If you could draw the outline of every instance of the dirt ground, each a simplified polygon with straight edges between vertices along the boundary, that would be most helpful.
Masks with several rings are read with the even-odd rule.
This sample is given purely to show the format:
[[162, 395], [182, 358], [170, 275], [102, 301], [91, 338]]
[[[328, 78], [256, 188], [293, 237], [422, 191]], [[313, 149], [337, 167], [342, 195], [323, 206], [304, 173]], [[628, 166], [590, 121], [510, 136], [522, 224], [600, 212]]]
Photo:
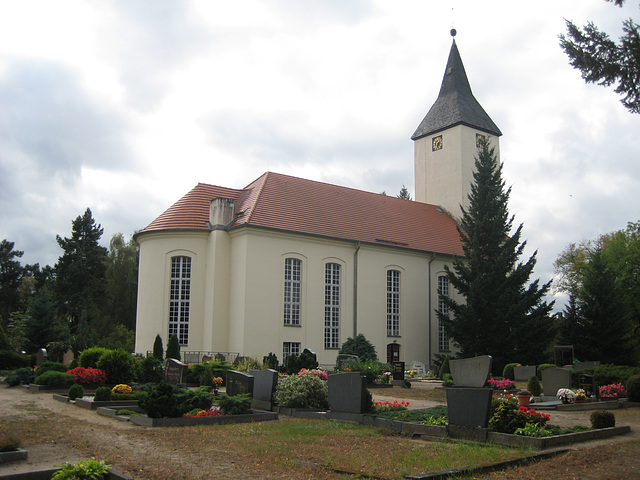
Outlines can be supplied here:
[[[74, 407], [54, 400], [51, 393], [31, 393], [23, 387], [10, 388], [0, 384], [0, 431], [4, 422], [14, 422], [20, 419], [42, 420], [42, 431], [28, 436], [28, 460], [0, 465], [0, 478], [9, 474], [48, 469], [67, 462], [75, 463], [80, 460], [109, 453], [109, 458], [116, 470], [132, 474], [130, 466], [136, 462], [148, 462], [160, 456], [165, 458], [177, 457], [175, 445], [160, 445], [145, 440], [144, 428], [115, 420], [99, 415], [94, 411]], [[568, 448], [576, 451], [577, 459], [584, 457], [586, 462], [621, 462], [620, 451], [633, 456], [631, 463], [618, 472], [626, 472], [623, 476], [615, 470], [602, 474], [591, 468], [583, 472], [579, 459], [572, 474], [571, 460], [567, 458], [545, 461], [536, 466], [520, 467], [511, 470], [513, 477], [507, 472], [499, 472], [471, 478], [543, 478], [552, 472], [556, 478], [640, 478], [640, 471], [634, 471], [640, 449], [640, 409], [615, 409], [616, 425], [630, 425], [632, 430], [629, 434], [604, 440], [573, 445]], [[420, 398], [435, 385], [424, 383], [415, 383], [412, 389], [393, 388], [373, 391], [376, 400], [409, 398], [411, 404], [410, 408], [424, 408], [443, 403]], [[270, 474], [253, 466], [249, 468], [229, 459], [219, 459], [215, 472], [210, 472], [209, 478], [231, 479], [236, 478], [276, 478]], [[591, 411], [569, 412], [550, 411], [552, 418], [551, 423], [565, 427], [576, 425], [590, 425], [589, 416]], [[81, 424], [81, 431], [61, 431], [60, 424], [49, 433], [46, 417], [51, 418], [51, 412], [59, 419], [66, 419], [77, 429]], [[197, 469], [198, 460], [189, 459], [189, 468]], [[102, 449], [98, 451], [91, 440], [98, 438]], [[135, 458], [128, 458], [126, 452], [136, 452]], [[297, 478], [294, 475], [284, 477], [280, 474], [277, 478]], [[122, 452], [122, 457], [114, 456], [114, 452]], [[567, 475], [558, 475], [563, 469]]]

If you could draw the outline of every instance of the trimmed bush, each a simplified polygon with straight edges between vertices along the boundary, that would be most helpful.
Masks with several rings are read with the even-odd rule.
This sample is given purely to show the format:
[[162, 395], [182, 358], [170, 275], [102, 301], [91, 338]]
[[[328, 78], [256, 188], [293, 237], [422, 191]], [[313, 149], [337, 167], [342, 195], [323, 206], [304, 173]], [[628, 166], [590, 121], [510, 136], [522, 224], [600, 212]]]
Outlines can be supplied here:
[[110, 350], [99, 358], [97, 368], [104, 371], [107, 376], [108, 383], [119, 384], [128, 384], [134, 379], [136, 370], [136, 365], [134, 357], [129, 353], [123, 350]]
[[155, 339], [153, 347], [153, 356], [161, 362], [163, 361], [164, 357], [164, 350], [163, 346], [162, 339], [159, 334], [157, 334]]
[[16, 368], [24, 368], [30, 366], [30, 356], [21, 354], [10, 350], [0, 350], [0, 370], [8, 370]]
[[13, 371], [6, 377], [5, 381], [10, 387], [20, 385], [20, 383], [27, 385], [35, 382], [36, 372], [29, 368], [20, 368], [14, 371]]
[[540, 396], [542, 392], [542, 390], [540, 382], [537, 376], [538, 375], [534, 375], [529, 378], [527, 385], [527, 389], [531, 392], [533, 396]]
[[[357, 355], [360, 360], [376, 360], [378, 359], [374, 345], [362, 334], [359, 334], [354, 337], [350, 337], [343, 343], [339, 352], [341, 354]], [[310, 368], [316, 368], [315, 366]]]
[[593, 412], [590, 416], [591, 424], [594, 429], [599, 429], [613, 427], [615, 426], [615, 415], [609, 411], [599, 410]]
[[51, 370], [40, 375], [35, 378], [35, 383], [39, 385], [45, 385], [57, 387], [69, 387], [74, 384], [75, 380], [73, 375], [57, 371]]
[[180, 361], [181, 359], [179, 340], [177, 335], [173, 334], [169, 339], [166, 351], [166, 359], [172, 358]]
[[580, 374], [584, 374], [593, 375], [598, 386], [622, 383], [622, 384], [626, 384], [630, 377], [636, 375], [640, 375], [640, 367], [632, 367], [620, 365], [602, 365], [600, 366], [581, 370], [572, 374], [572, 381], [576, 386], [578, 383], [578, 378]]
[[82, 398], [84, 395], [84, 389], [82, 385], [76, 383], [70, 387], [68, 392], [68, 396], [70, 400], [74, 400], [77, 398]]
[[290, 375], [294, 375], [304, 368], [309, 370], [316, 369], [319, 365], [317, 361], [309, 354], [303, 351], [301, 355], [289, 355], [286, 360], [285, 369], [286, 373]]
[[247, 414], [251, 413], [252, 397], [248, 394], [242, 394], [231, 396], [225, 394], [221, 394], [218, 398], [218, 404], [223, 412], [223, 413], [233, 415]]
[[558, 367], [554, 364], [553, 364], [545, 363], [547, 364], [542, 364], [537, 367], [537, 375], [539, 380], [543, 379], [542, 378], [542, 371], [543, 371], [549, 368], [556, 368]]
[[81, 355], [78, 362], [80, 367], [87, 368], [100, 368], [96, 366], [101, 356], [110, 351], [110, 350], [105, 348], [99, 347], [94, 347], [84, 350]]
[[514, 367], [515, 367], [521, 364], [518, 363], [510, 363], [505, 365], [504, 369], [503, 367], [502, 377], [514, 381], [515, 379], [514, 371]]
[[36, 368], [36, 374], [39, 375], [49, 371], [56, 371], [66, 373], [69, 367], [59, 362], [47, 361], [41, 365]]
[[162, 361], [153, 356], [142, 359], [138, 365], [138, 381], [141, 383], [159, 383], [163, 378], [163, 372], [164, 370]]
[[194, 409], [201, 410], [209, 409], [212, 405], [214, 396], [210, 391], [208, 387], [200, 387], [195, 390], [183, 389], [177, 393], [173, 392], [181, 414], [186, 413]]
[[626, 384], [626, 393], [628, 401], [633, 402], [640, 402], [640, 375], [634, 375], [629, 378]]
[[112, 397], [112, 392], [110, 388], [105, 386], [101, 386], [103, 387], [98, 387], [95, 392], [94, 401], [111, 401]]
[[328, 383], [313, 375], [292, 375], [284, 378], [279, 383], [274, 397], [279, 406], [291, 408], [304, 408], [323, 409], [328, 407]]
[[182, 416], [177, 400], [174, 395], [174, 389], [172, 385], [166, 382], [162, 381], [148, 393], [147, 398], [139, 401], [139, 405], [147, 414], [151, 418], [171, 418]]

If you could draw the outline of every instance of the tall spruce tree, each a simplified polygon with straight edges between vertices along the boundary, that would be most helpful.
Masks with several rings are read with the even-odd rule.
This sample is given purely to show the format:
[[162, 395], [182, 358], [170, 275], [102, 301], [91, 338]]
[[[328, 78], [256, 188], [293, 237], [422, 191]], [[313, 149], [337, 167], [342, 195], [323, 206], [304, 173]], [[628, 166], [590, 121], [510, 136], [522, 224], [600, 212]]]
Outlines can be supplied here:
[[495, 150], [485, 141], [480, 145], [475, 162], [475, 172], [467, 209], [463, 208], [461, 224], [458, 229], [466, 258], [453, 261], [453, 269], [446, 267], [446, 274], [452, 286], [465, 298], [462, 303], [451, 297], [442, 296], [452, 313], [452, 317], [437, 313], [447, 333], [460, 349], [460, 356], [492, 355], [494, 360], [494, 371], [501, 371], [505, 363], [514, 362], [534, 364], [543, 361], [545, 351], [550, 345], [554, 334], [552, 321], [549, 315], [552, 305], [542, 300], [550, 286], [550, 282], [539, 287], [538, 279], [526, 286], [536, 263], [535, 252], [526, 263], [518, 262], [527, 242], [520, 243], [522, 224], [511, 234], [513, 217], [509, 217], [508, 202], [511, 189], [506, 189], [502, 177], [502, 165], [498, 162]]

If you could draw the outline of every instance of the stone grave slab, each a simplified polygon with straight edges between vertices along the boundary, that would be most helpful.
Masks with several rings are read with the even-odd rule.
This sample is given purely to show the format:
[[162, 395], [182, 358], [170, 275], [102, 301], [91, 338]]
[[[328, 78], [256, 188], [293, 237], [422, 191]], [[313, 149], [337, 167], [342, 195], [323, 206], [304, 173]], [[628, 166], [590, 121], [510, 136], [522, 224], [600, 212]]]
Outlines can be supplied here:
[[271, 411], [273, 406], [273, 397], [278, 384], [278, 372], [271, 369], [266, 369], [262, 370], [249, 370], [249, 374], [254, 377], [253, 390], [253, 400], [252, 407], [254, 408]]
[[328, 401], [331, 408], [332, 412], [349, 413], [361, 414], [365, 412], [366, 389], [366, 378], [358, 372], [346, 373], [329, 375], [328, 380]]
[[36, 365], [39, 366], [46, 362], [48, 357], [47, 353], [47, 349], [42, 348], [37, 351], [36, 356]]
[[164, 380], [169, 383], [174, 384], [186, 383], [187, 379], [188, 366], [185, 364], [175, 359], [170, 358], [165, 360], [164, 367], [165, 367], [164, 374]]
[[450, 368], [453, 379], [457, 387], [468, 387], [479, 388], [483, 387], [490, 375], [492, 364], [492, 357], [488, 355], [456, 360], [450, 360]]
[[339, 371], [344, 371], [344, 370], [348, 365], [349, 360], [353, 359], [357, 361], [359, 358], [357, 355], [339, 354], [337, 358], [337, 367]]
[[410, 370], [414, 370], [417, 372], [416, 375], [421, 378], [426, 377], [427, 373], [424, 363], [415, 360], [411, 362], [410, 366]]
[[71, 364], [75, 357], [74, 352], [72, 349], [68, 349], [63, 355], [63, 359], [62, 363], [68, 366]]
[[231, 370], [227, 372], [226, 381], [226, 393], [230, 396], [241, 394], [249, 394], [253, 397], [254, 387], [254, 376], [240, 372]]
[[489, 388], [459, 388], [455, 387], [446, 389], [449, 424], [452, 425], [477, 428], [487, 428], [490, 415], [490, 410], [493, 390]]
[[571, 388], [571, 371], [560, 368], [549, 368], [542, 371], [542, 384], [544, 397], [555, 397], [559, 389], [564, 388]]
[[515, 366], [514, 369], [514, 381], [528, 381], [532, 376], [536, 375], [537, 367], [535, 366]]

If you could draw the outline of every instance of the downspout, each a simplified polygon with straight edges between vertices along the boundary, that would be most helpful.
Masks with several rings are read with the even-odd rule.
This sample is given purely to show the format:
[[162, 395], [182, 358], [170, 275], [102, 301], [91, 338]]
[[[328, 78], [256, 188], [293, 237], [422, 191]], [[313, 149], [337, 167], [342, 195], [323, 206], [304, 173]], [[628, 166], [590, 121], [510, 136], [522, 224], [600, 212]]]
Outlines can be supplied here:
[[357, 337], [358, 304], [358, 254], [361, 246], [359, 240], [356, 245], [356, 249], [354, 255], [354, 274], [353, 297], [353, 338]]
[[429, 345], [428, 350], [429, 365], [429, 369], [431, 369], [432, 363], [432, 317], [433, 311], [431, 301], [431, 286], [432, 282], [431, 267], [432, 262], [436, 259], [437, 254], [434, 252], [432, 257], [428, 263], [428, 290], [427, 294], [428, 302], [428, 329], [429, 333], [428, 335], [429, 339], [428, 344]]

